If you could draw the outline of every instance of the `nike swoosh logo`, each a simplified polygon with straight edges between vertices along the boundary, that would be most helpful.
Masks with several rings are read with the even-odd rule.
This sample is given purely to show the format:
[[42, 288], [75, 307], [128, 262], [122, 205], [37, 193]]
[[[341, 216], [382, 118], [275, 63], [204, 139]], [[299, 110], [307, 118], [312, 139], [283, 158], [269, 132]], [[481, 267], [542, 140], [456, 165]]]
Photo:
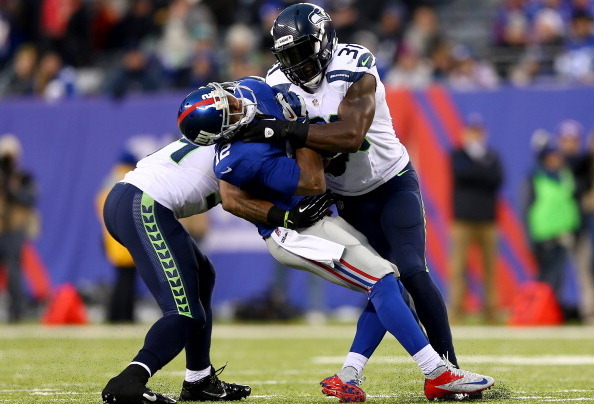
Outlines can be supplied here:
[[484, 385], [488, 383], [488, 380], [485, 378], [484, 377], [481, 381], [473, 382], [464, 383], [464, 384], [477, 385]]
[[368, 56], [364, 61], [362, 61], [361, 65], [363, 66], [367, 66], [366, 65], [370, 59], [371, 57], [372, 56]]
[[153, 393], [143, 393], [143, 397], [147, 400], [152, 402], [156, 402], [157, 400], [157, 396]]
[[221, 172], [221, 174], [226, 174], [231, 172], [232, 170], [232, 168], [228, 166], [226, 170]]
[[307, 208], [308, 207], [304, 207], [302, 208], [298, 208], [298, 210], [300, 213], [304, 212]]
[[404, 170], [397, 174], [397, 176], [401, 176], [410, 170], [411, 169], [407, 169], [405, 170]]
[[227, 396], [227, 395], [226, 391], [222, 392], [224, 393], [222, 394], [211, 393], [206, 391], [202, 391], [202, 394], [204, 394], [211, 397], [216, 398], [222, 398]]

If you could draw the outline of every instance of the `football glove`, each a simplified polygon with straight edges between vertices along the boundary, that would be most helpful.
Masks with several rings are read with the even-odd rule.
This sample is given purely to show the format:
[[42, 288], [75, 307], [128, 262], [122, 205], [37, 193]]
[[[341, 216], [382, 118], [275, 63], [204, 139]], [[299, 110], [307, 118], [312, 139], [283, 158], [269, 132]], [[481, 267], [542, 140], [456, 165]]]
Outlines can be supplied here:
[[311, 226], [326, 216], [331, 215], [330, 206], [336, 202], [334, 196], [329, 190], [325, 193], [320, 195], [304, 197], [295, 207], [287, 211], [274, 206], [268, 211], [267, 219], [270, 224], [279, 227], [284, 227], [290, 229], [297, 229]]
[[254, 142], [267, 142], [284, 141], [288, 140], [293, 148], [297, 148], [304, 147], [306, 142], [309, 128], [309, 124], [307, 120], [304, 122], [280, 120], [270, 116], [264, 115], [256, 115], [254, 121], [245, 128], [238, 136], [242, 141], [247, 143]]

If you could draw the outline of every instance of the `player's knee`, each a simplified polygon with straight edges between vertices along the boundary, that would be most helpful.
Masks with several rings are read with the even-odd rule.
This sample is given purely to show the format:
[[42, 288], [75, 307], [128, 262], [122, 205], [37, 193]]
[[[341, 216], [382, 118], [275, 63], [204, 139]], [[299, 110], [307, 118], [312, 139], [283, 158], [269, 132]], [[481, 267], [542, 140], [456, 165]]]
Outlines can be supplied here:
[[381, 297], [383, 295], [387, 293], [392, 293], [395, 291], [399, 291], [397, 277], [392, 273], [386, 275], [377, 281], [372, 288], [370, 292], [370, 298], [372, 299], [377, 297]]

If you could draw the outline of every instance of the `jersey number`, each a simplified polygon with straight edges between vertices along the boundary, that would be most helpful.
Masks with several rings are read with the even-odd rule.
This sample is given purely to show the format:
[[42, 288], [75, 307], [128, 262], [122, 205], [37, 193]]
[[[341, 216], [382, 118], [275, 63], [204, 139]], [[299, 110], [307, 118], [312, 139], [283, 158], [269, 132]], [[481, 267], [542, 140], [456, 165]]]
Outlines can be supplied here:
[[217, 152], [215, 156], [215, 165], [218, 165], [220, 161], [226, 157], [230, 154], [230, 150], [231, 144], [229, 143], [225, 143], [227, 144], [222, 145], [220, 149]]
[[199, 148], [200, 146], [193, 144], [186, 139], [184, 138], [185, 139], [180, 139], [179, 142], [184, 144], [182, 147], [171, 154], [170, 157], [175, 163], [179, 164], [184, 157], [185, 157], [191, 152]]
[[353, 48], [357, 48], [362, 49], [362, 48], [356, 45], [349, 44], [338, 52], [338, 56], [341, 56], [342, 54], [346, 54], [347, 56], [352, 54], [352, 59], [357, 59], [358, 53], [359, 51], [356, 49], [351, 49]]

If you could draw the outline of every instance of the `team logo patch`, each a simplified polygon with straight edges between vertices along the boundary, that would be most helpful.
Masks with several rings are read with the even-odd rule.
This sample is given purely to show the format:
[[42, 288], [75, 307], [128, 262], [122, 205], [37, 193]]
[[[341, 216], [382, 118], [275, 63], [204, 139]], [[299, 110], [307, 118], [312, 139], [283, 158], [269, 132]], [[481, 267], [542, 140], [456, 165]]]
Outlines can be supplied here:
[[265, 128], [264, 133], [265, 138], [269, 138], [273, 136], [274, 136], [274, 130], [270, 128], [266, 127], [268, 128]]
[[323, 22], [330, 21], [331, 21], [331, 19], [329, 15], [324, 11], [320, 8], [316, 8], [309, 14], [308, 18], [311, 23], [317, 26], [320, 26]]

